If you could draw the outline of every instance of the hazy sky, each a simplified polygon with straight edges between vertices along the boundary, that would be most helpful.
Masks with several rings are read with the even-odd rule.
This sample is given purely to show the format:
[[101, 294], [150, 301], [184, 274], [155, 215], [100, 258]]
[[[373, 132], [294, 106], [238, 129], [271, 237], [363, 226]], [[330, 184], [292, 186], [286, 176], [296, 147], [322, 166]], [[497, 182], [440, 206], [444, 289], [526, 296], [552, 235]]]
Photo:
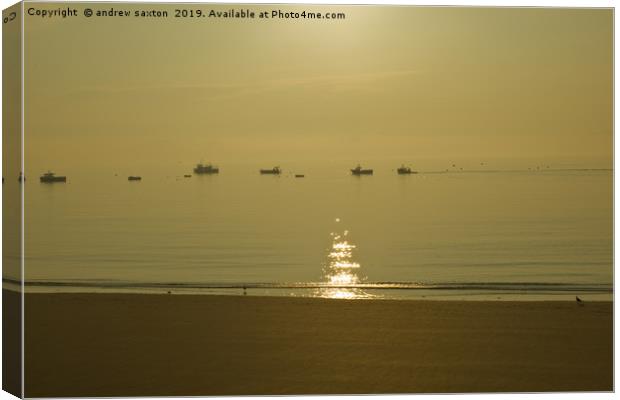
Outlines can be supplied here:
[[[53, 19], [28, 16], [25, 21], [26, 158], [33, 173], [46, 168], [66, 169], [95, 166], [167, 163], [212, 159], [219, 162], [354, 159], [484, 158], [585, 159], [599, 167], [612, 167], [612, 10], [301, 6], [248, 6], [255, 11], [274, 9], [346, 12], [346, 21], [257, 20], [89, 18]], [[138, 9], [148, 7], [102, 4], [98, 8]], [[179, 5], [154, 7], [172, 12]], [[204, 5], [202, 10], [230, 8]], [[58, 6], [42, 4], [50, 10]]]

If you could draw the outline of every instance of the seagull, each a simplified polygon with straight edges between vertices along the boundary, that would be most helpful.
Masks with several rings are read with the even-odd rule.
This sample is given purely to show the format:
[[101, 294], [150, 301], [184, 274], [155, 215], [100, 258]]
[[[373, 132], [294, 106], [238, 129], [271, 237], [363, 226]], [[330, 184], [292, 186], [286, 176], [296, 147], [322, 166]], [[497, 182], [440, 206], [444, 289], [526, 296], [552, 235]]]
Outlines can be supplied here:
[[578, 304], [583, 306], [584, 304], [584, 303], [578, 296], [574, 297], [576, 298], [576, 301]]

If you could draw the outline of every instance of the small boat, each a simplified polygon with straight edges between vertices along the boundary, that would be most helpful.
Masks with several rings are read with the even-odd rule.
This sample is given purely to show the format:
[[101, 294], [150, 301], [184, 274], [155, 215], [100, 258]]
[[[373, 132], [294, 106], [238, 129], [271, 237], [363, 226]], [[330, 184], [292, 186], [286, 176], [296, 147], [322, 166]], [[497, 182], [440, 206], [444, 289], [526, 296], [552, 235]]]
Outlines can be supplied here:
[[[49, 171], [40, 177], [40, 182], [45, 183], [62, 182], [66, 182], [66, 176], [57, 176], [52, 172], [49, 172]], [[22, 180], [22, 176], [20, 173], [20, 181]]]
[[402, 166], [398, 168], [397, 171], [398, 174], [416, 174], [419, 172], [415, 171], [414, 171], [410, 168], [403, 165], [400, 165]]
[[129, 176], [128, 179], [128, 181], [140, 181], [142, 178], [139, 176]]
[[372, 175], [373, 173], [373, 169], [363, 169], [360, 164], [355, 168], [350, 170], [353, 175]]
[[280, 168], [276, 166], [271, 169], [260, 169], [260, 174], [273, 174], [278, 175], [282, 172]]
[[193, 176], [191, 174], [187, 174], [183, 176], [186, 178], [190, 178]]
[[215, 174], [219, 173], [219, 168], [216, 166], [211, 165], [213, 164], [204, 164], [200, 163], [196, 165], [196, 167], [192, 170], [197, 174]]
[[297, 174], [296, 173], [295, 178], [303, 178], [306, 176], [302, 174]]

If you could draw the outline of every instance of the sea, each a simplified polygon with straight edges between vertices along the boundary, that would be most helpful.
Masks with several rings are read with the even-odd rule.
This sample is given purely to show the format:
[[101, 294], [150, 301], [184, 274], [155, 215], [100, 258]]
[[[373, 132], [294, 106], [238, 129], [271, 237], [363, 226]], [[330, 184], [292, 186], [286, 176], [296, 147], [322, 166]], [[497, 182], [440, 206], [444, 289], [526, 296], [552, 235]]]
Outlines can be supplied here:
[[[35, 292], [128, 292], [133, 293], [301, 296], [344, 299], [573, 300], [578, 296], [585, 301], [613, 299], [613, 171], [609, 169], [561, 168], [539, 165], [509, 169], [480, 165], [419, 169], [416, 174], [398, 175], [394, 163], [374, 163], [374, 175], [352, 176], [350, 163], [286, 163], [280, 175], [260, 175], [259, 169], [275, 165], [251, 163], [219, 163], [219, 174], [196, 175], [190, 163], [133, 170], [129, 168], [54, 171], [67, 177], [67, 183], [40, 184], [36, 171], [27, 172], [27, 180], [22, 184], [11, 178], [3, 185], [24, 186], [24, 290]], [[19, 277], [4, 273], [4, 285], [19, 286]], [[142, 176], [140, 181], [128, 181], [128, 175]]]

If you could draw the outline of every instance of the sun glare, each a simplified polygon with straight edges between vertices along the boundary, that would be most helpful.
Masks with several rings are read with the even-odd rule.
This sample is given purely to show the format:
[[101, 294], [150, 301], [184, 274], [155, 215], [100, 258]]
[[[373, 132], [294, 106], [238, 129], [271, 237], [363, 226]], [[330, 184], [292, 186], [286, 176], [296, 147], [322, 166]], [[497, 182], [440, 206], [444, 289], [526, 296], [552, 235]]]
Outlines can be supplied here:
[[[345, 299], [367, 298], [371, 297], [358, 286], [364, 281], [356, 272], [361, 267], [360, 263], [353, 261], [353, 253], [357, 246], [347, 240], [343, 240], [343, 236], [347, 236], [349, 232], [347, 229], [342, 234], [333, 232], [331, 234], [333, 241], [328, 256], [328, 261], [324, 269], [324, 276], [326, 287], [319, 290], [319, 296], [328, 298]], [[336, 222], [340, 222], [340, 218], [336, 218]]]

